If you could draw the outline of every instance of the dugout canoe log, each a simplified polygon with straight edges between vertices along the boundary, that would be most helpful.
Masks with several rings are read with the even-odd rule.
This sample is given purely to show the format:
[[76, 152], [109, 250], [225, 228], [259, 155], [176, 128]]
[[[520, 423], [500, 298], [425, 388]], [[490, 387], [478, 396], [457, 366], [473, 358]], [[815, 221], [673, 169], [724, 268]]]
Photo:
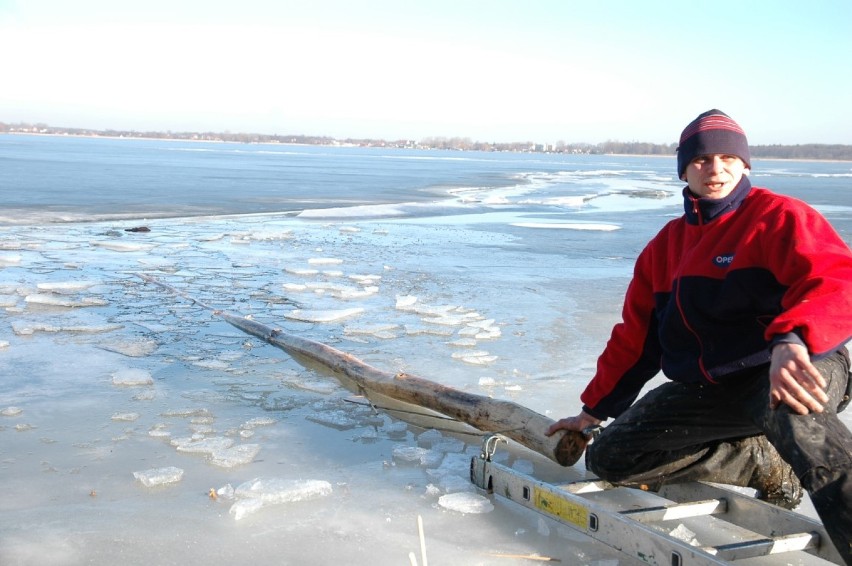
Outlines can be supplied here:
[[136, 274], [143, 280], [168, 290], [208, 310], [236, 328], [284, 351], [304, 365], [317, 365], [349, 379], [368, 397], [375, 394], [428, 409], [466, 424], [482, 432], [496, 432], [564, 466], [574, 465], [582, 454], [587, 442], [581, 433], [572, 431], [559, 432], [549, 437], [544, 433], [555, 421], [516, 403], [461, 391], [412, 374], [387, 372], [374, 367], [350, 354], [323, 343], [308, 339], [273, 328], [236, 313], [216, 309], [190, 296], [176, 288], [145, 274]]

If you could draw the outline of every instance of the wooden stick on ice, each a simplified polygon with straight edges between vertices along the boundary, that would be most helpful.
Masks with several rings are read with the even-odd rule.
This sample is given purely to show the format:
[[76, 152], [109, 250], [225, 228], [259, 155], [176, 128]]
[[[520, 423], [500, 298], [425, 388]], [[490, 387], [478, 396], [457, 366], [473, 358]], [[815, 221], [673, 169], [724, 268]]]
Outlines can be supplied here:
[[534, 411], [510, 401], [500, 400], [465, 392], [407, 373], [392, 373], [380, 370], [347, 353], [324, 344], [275, 329], [235, 313], [215, 309], [193, 298], [176, 288], [144, 274], [137, 274], [145, 281], [162, 287], [212, 312], [233, 326], [286, 352], [299, 362], [310, 367], [318, 365], [331, 372], [347, 386], [353, 386], [374, 400], [379, 396], [425, 408], [450, 417], [483, 432], [497, 432], [538, 453], [564, 466], [573, 465], [582, 454], [586, 442], [581, 433], [570, 431], [547, 437], [544, 433], [554, 421]]

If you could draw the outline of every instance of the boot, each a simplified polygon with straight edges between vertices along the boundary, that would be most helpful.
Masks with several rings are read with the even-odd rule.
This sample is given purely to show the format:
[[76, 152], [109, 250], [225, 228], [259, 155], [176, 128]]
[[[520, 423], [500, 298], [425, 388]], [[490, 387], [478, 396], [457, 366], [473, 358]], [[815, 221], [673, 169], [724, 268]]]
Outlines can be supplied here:
[[782, 459], [775, 448], [770, 444], [766, 437], [761, 435], [749, 438], [748, 442], [753, 448], [756, 467], [747, 486], [756, 490], [755, 498], [791, 510], [795, 508], [800, 504], [803, 494], [801, 483], [789, 464]]

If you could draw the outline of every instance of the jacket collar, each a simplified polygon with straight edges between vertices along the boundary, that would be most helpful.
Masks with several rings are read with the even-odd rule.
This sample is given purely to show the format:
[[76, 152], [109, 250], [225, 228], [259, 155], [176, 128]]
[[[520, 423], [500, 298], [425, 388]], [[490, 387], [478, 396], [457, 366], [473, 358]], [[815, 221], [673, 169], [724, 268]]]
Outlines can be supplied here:
[[748, 177], [744, 175], [733, 191], [723, 199], [712, 199], [696, 197], [686, 186], [683, 190], [685, 217], [689, 224], [701, 224], [710, 222], [721, 216], [738, 208], [748, 195], [752, 187]]

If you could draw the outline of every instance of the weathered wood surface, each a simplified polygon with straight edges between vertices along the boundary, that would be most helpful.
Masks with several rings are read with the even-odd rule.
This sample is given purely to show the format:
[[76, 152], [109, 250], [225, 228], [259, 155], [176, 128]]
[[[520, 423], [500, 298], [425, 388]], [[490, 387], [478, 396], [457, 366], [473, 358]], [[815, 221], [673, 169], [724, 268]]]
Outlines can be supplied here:
[[317, 365], [349, 379], [369, 398], [372, 393], [431, 410], [466, 424], [482, 432], [497, 432], [536, 452], [564, 466], [573, 465], [582, 454], [585, 443], [580, 433], [566, 432], [547, 437], [544, 433], [554, 421], [534, 411], [510, 401], [500, 400], [461, 391], [411, 374], [386, 372], [367, 364], [355, 356], [322, 343], [275, 329], [235, 313], [216, 309], [193, 298], [174, 287], [149, 276], [139, 274], [144, 281], [155, 284], [211, 311], [233, 326], [288, 353], [302, 364]]

